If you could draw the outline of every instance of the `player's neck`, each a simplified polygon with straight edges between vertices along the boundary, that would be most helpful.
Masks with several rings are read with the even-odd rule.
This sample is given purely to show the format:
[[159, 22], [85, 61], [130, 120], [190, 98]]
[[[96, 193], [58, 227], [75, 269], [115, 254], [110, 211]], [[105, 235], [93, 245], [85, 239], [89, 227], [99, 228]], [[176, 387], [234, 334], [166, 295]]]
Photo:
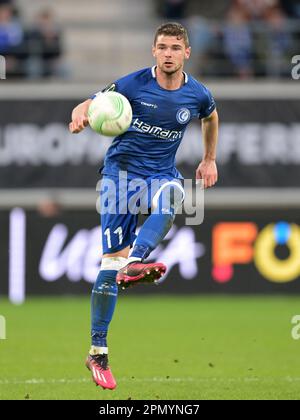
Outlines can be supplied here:
[[177, 72], [172, 74], [169, 74], [162, 72], [157, 66], [155, 70], [156, 72], [156, 79], [158, 84], [163, 88], [167, 90], [175, 90], [179, 89], [183, 86], [185, 77], [183, 72], [182, 69], [178, 70]]

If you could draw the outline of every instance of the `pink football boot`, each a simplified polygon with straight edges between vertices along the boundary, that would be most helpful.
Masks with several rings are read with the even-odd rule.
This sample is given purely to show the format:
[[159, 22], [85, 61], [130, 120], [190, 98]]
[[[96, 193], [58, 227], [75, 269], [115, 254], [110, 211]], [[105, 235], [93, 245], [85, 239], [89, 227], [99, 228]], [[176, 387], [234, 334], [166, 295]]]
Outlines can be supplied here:
[[118, 272], [116, 280], [118, 285], [123, 289], [127, 288], [134, 285], [144, 283], [157, 283], [160, 278], [166, 273], [167, 267], [162, 263], [151, 263], [149, 264], [138, 261], [132, 262], [127, 265]]
[[108, 389], [112, 390], [116, 388], [117, 384], [108, 365], [108, 358], [107, 354], [103, 354], [99, 355], [89, 355], [86, 360], [86, 367], [91, 371], [93, 380], [97, 386], [100, 386], [104, 389]]

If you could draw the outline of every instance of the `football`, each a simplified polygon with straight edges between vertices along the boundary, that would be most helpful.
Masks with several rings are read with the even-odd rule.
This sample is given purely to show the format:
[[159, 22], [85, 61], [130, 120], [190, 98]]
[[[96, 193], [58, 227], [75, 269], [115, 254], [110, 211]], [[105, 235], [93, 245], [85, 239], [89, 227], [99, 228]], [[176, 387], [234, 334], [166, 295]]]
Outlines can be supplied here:
[[117, 136], [122, 134], [127, 131], [132, 121], [132, 108], [127, 98], [121, 94], [116, 92], [103, 92], [105, 93], [100, 93], [94, 98], [89, 107], [88, 112], [88, 118], [91, 128], [96, 132], [105, 136]]

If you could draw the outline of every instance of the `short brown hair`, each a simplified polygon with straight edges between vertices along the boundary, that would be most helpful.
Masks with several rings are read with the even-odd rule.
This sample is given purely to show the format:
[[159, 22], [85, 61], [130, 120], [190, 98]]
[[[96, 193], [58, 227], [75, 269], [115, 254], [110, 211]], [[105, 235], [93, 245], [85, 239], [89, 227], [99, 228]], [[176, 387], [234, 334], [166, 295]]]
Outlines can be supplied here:
[[181, 25], [181, 24], [174, 22], [170, 22], [172, 23], [166, 23], [161, 25], [157, 30], [155, 34], [154, 43], [154, 45], [156, 45], [157, 39], [160, 35], [171, 36], [175, 36], [179, 40], [183, 39], [184, 42], [186, 47], [188, 48], [190, 44], [189, 43], [189, 39], [188, 34], [186, 28]]

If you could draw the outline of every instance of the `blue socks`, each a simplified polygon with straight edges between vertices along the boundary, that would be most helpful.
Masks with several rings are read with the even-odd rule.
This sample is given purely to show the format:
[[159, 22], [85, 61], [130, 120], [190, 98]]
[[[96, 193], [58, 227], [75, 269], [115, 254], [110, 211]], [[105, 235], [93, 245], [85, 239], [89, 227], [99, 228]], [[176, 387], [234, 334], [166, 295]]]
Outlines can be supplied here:
[[101, 347], [107, 347], [107, 337], [108, 327], [112, 319], [117, 300], [118, 290], [116, 282], [116, 277], [118, 270], [101, 270], [98, 276], [92, 292], [91, 303], [91, 310], [92, 328], [91, 332], [92, 338], [92, 346]]
[[135, 257], [135, 258], [143, 260], [147, 258], [150, 254], [159, 244], [164, 238], [172, 227], [175, 218], [176, 217], [170, 214], [151, 214], [148, 218], [143, 225], [138, 235], [135, 245], [131, 254], [131, 258]]

